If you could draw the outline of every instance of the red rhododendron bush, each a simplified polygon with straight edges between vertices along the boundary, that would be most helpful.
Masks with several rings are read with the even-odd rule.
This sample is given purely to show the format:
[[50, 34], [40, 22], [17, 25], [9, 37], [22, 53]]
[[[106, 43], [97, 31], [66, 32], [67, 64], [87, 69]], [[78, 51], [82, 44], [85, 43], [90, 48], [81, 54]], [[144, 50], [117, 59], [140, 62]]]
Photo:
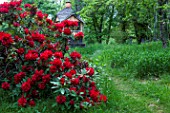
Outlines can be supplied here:
[[[67, 20], [60, 23], [56, 23], [51, 20], [47, 18], [48, 14], [44, 14], [38, 10], [34, 4], [25, 4], [23, 9], [21, 6], [21, 1], [12, 1], [12, 2], [0, 4], [0, 16], [1, 20], [0, 22], [1, 26], [4, 23], [8, 25], [7, 29], [3, 31], [0, 31], [0, 81], [1, 87], [4, 91], [11, 92], [11, 97], [17, 98], [18, 106], [24, 107], [31, 106], [35, 106], [37, 101], [43, 98], [54, 98], [54, 103], [50, 104], [58, 107], [62, 109], [68, 109], [77, 108], [75, 109], [85, 108], [107, 101], [107, 97], [98, 90], [94, 81], [95, 73], [94, 69], [91, 67], [89, 67], [87, 62], [81, 60], [81, 54], [75, 51], [69, 53], [68, 41], [71, 35], [71, 28], [76, 26], [79, 24], [76, 22]], [[84, 34], [81, 32], [75, 35], [75, 39], [79, 38], [79, 37], [83, 38]]]

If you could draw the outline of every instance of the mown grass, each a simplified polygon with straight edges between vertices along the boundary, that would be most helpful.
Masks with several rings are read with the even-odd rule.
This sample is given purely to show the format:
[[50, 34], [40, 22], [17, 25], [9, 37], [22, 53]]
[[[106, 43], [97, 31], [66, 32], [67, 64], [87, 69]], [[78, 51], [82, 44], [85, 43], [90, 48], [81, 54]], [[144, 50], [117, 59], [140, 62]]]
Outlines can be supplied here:
[[[152, 77], [146, 79], [136, 78], [137, 71], [135, 66], [137, 62], [145, 56], [147, 60], [147, 52], [149, 57], [155, 54], [162, 54], [164, 53], [167, 58], [169, 53], [168, 50], [169, 48], [163, 50], [160, 43], [148, 43], [150, 44], [134, 45], [106, 45], [102, 44], [102, 45], [97, 44], [88, 46], [84, 48], [74, 48], [74, 50], [79, 51], [82, 55], [84, 60], [91, 62], [90, 65], [93, 65], [99, 71], [100, 75], [96, 80], [98, 84], [98, 88], [108, 97], [108, 102], [105, 104], [96, 105], [95, 107], [90, 108], [86, 111], [76, 111], [79, 113], [86, 113], [84, 112], [91, 113], [170, 113], [170, 75], [167, 73], [161, 73], [159, 77], [155, 76], [150, 76]], [[51, 108], [51, 103], [55, 99], [48, 99], [45, 101], [38, 102], [38, 106], [31, 108], [22, 108], [17, 107], [17, 103], [12, 103], [9, 99], [5, 99], [6, 97], [6, 93], [2, 93], [0, 90], [0, 112], [3, 113], [61, 113], [70, 113], [74, 111], [66, 111], [62, 112], [55, 108]]]

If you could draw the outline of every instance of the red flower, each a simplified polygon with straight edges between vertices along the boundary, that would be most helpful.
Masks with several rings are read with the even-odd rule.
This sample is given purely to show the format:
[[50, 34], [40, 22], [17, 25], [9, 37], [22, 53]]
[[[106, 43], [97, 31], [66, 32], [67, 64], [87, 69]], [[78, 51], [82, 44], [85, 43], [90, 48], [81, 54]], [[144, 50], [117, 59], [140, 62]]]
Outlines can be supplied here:
[[90, 84], [91, 87], [95, 86], [95, 82], [93, 80]]
[[43, 70], [39, 70], [41, 71], [36, 70], [34, 74], [31, 79], [32, 79], [33, 82], [39, 81], [43, 76]]
[[90, 79], [85, 76], [83, 76], [83, 82], [86, 83], [90, 80]]
[[63, 58], [63, 53], [61, 52], [55, 52], [54, 55], [56, 58]]
[[70, 56], [72, 59], [76, 60], [77, 59], [81, 59], [81, 54], [75, 51], [71, 53]]
[[27, 28], [24, 29], [25, 34], [29, 34], [29, 29]]
[[82, 39], [84, 37], [84, 33], [83, 32], [79, 32], [74, 35], [75, 39]]
[[17, 84], [21, 82], [22, 78], [26, 76], [25, 72], [21, 72], [19, 73], [14, 75], [14, 80], [15, 84]]
[[32, 107], [36, 105], [34, 100], [30, 100], [29, 103], [30, 106]]
[[63, 62], [59, 59], [55, 59], [51, 62], [49, 63], [52, 64], [56, 66], [57, 67], [61, 67], [62, 63]]
[[28, 52], [29, 53], [25, 54], [25, 59], [28, 60], [36, 60], [38, 57], [38, 52], [34, 50], [28, 50]]
[[55, 73], [57, 70], [56, 66], [52, 65], [51, 67], [50, 65], [50, 71], [51, 73]]
[[87, 67], [86, 70], [88, 75], [91, 76], [94, 74], [94, 69], [91, 67]]
[[65, 72], [65, 76], [66, 76], [71, 79], [72, 78], [72, 74], [71, 74], [67, 72], [66, 74]]
[[37, 32], [36, 33], [32, 33], [31, 35], [33, 40], [36, 41], [40, 42], [41, 43], [45, 40], [45, 36], [44, 35]]
[[45, 83], [42, 82], [38, 84], [38, 88], [42, 90], [44, 90], [46, 86]]
[[65, 27], [69, 27], [78, 26], [78, 22], [76, 21], [65, 20], [61, 23], [63, 23]]
[[31, 88], [31, 83], [27, 81], [28, 82], [24, 82], [21, 87], [21, 88], [24, 92], [28, 92]]
[[71, 91], [75, 91], [76, 93], [77, 89], [76, 87], [70, 87], [69, 90]]
[[65, 28], [63, 32], [65, 35], [71, 35], [71, 30], [69, 28]]
[[10, 84], [7, 82], [3, 82], [1, 86], [3, 88], [1, 89], [8, 90], [10, 88]]
[[39, 20], [42, 20], [44, 16], [42, 12], [43, 11], [38, 11], [37, 14], [36, 14]]
[[34, 41], [29, 41], [28, 43], [30, 47], [34, 47]]
[[76, 21], [72, 21], [71, 27], [72, 26], [78, 26], [78, 22]]
[[33, 67], [31, 66], [27, 66], [23, 65], [22, 67], [22, 71], [26, 71], [25, 72], [33, 70]]
[[107, 96], [103, 95], [100, 95], [100, 101], [107, 102]]
[[66, 58], [65, 56], [64, 61], [70, 61], [70, 60], [67, 56]]
[[10, 34], [2, 32], [0, 32], [0, 41], [2, 44], [3, 45], [8, 47], [9, 46], [14, 42]]
[[98, 101], [99, 93], [101, 92], [94, 90], [90, 90], [89, 92], [90, 96], [94, 102], [97, 102]]
[[0, 8], [0, 13], [8, 13], [9, 11], [9, 9], [7, 8], [2, 8], [4, 7]]
[[65, 78], [61, 78], [60, 81], [60, 82], [63, 86], [65, 82]]
[[70, 100], [70, 105], [74, 105], [74, 100]]
[[14, 36], [14, 41], [17, 42], [21, 40], [23, 39], [18, 36]]
[[70, 72], [73, 76], [74, 75], [76, 74], [76, 70], [70, 70]]
[[22, 18], [25, 18], [28, 14], [28, 12], [24, 12], [20, 14], [21, 19]]
[[48, 73], [46, 76], [45, 74], [42, 78], [43, 83], [48, 83], [49, 82], [51, 77], [50, 76]]
[[18, 106], [25, 107], [27, 103], [27, 102], [26, 98], [22, 96], [22, 97], [18, 99]]
[[72, 79], [71, 80], [71, 84], [76, 85], [78, 85], [80, 81], [79, 78], [74, 78]]
[[67, 52], [69, 50], [69, 46], [66, 46], [65, 50], [66, 49]]
[[81, 87], [79, 91], [78, 90], [78, 94], [80, 94], [82, 96], [86, 96], [86, 91], [85, 87]]
[[19, 27], [21, 25], [17, 22], [14, 22], [13, 25], [15, 27]]
[[64, 104], [66, 101], [66, 97], [63, 95], [58, 95], [56, 98], [56, 102], [59, 104]]
[[32, 93], [33, 98], [34, 97], [38, 97], [38, 93], [39, 94], [37, 90], [33, 90]]
[[24, 7], [27, 8], [31, 8], [32, 7], [31, 4], [25, 4]]
[[24, 48], [19, 48], [18, 50], [17, 48], [17, 53], [21, 55], [24, 53]]
[[46, 50], [40, 54], [40, 59], [44, 61], [45, 61], [49, 58], [52, 57], [53, 53], [51, 50]]
[[65, 61], [63, 64], [64, 67], [68, 69], [72, 67], [73, 66], [70, 61]]
[[63, 29], [64, 25], [63, 23], [56, 23], [55, 25], [56, 29]]
[[51, 25], [53, 22], [52, 20], [47, 18], [46, 21], [47, 23]]

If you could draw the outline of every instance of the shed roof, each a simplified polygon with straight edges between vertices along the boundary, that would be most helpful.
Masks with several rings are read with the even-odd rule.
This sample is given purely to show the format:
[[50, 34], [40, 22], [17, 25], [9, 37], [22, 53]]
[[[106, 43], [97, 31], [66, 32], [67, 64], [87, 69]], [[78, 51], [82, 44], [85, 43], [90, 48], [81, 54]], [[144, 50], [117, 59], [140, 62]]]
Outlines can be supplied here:
[[84, 22], [80, 16], [80, 15], [75, 14], [73, 10], [71, 9], [73, 8], [69, 8], [67, 7], [57, 13], [57, 17], [59, 20], [60, 21], [66, 20], [67, 19], [72, 16], [73, 16], [83, 23], [84, 23]]

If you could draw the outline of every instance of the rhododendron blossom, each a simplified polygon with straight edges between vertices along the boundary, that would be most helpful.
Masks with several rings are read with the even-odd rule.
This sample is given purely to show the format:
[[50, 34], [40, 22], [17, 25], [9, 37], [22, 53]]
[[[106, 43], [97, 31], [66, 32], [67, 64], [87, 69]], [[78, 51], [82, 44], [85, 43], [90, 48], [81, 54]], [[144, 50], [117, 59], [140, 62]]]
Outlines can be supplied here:
[[74, 35], [75, 39], [82, 39], [84, 37], [84, 33], [83, 32], [79, 32]]
[[18, 106], [25, 107], [27, 103], [27, 101], [25, 97], [22, 97], [18, 99]]
[[1, 89], [8, 90], [10, 88], [10, 84], [7, 82], [3, 82], [1, 86], [3, 88]]

